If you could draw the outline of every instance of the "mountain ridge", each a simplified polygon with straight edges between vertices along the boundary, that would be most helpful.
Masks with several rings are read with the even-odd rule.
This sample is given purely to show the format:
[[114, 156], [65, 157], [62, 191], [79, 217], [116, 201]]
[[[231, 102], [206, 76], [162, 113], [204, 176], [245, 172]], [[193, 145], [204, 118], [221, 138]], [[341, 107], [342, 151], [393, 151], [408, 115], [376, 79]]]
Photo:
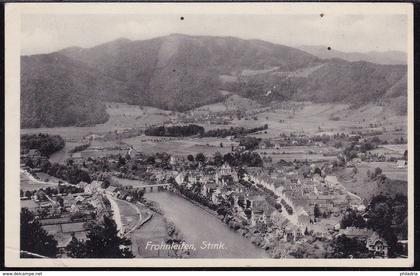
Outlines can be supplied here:
[[[171, 35], [145, 40], [131, 40], [122, 38], [89, 48], [69, 47], [53, 53], [40, 55], [22, 56], [22, 97], [27, 99], [22, 100], [22, 125], [27, 127], [38, 126], [40, 121], [48, 122], [48, 126], [68, 124], [91, 124], [104, 121], [106, 116], [100, 112], [93, 115], [81, 115], [85, 109], [75, 107], [87, 105], [94, 109], [103, 110], [103, 101], [117, 101], [131, 104], [148, 105], [170, 110], [183, 111], [204, 105], [222, 101], [226, 96], [218, 91], [225, 90], [264, 103], [281, 100], [311, 100], [317, 102], [343, 102], [359, 105], [374, 101], [385, 101], [389, 98], [406, 97], [406, 65], [383, 65], [366, 62], [349, 62], [338, 58], [322, 59], [300, 49], [255, 39], [248, 40], [231, 37], [194, 36], [178, 34]], [[50, 93], [55, 100], [69, 100], [79, 121], [67, 121], [54, 110], [50, 120], [41, 119], [49, 116], [43, 110], [45, 103], [32, 102], [35, 94], [44, 98]], [[221, 81], [221, 76], [230, 76], [231, 81], [227, 83]], [[61, 103], [52, 102], [48, 105], [61, 106]], [[62, 96], [75, 93], [74, 97]]]

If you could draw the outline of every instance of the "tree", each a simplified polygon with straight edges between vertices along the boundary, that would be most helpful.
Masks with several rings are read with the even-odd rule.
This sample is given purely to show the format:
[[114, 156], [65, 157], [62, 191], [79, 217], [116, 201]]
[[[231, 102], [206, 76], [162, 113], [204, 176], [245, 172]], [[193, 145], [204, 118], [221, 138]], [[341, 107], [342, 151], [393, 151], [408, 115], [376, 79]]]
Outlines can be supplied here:
[[120, 166], [124, 166], [126, 163], [126, 159], [122, 156], [120, 154], [118, 162], [119, 167]]
[[64, 199], [61, 197], [57, 197], [57, 199], [56, 199], [58, 203], [59, 203], [61, 207], [64, 207]]
[[366, 247], [365, 242], [361, 241], [356, 238], [350, 238], [344, 235], [340, 235], [334, 239], [331, 243], [332, 248], [332, 252], [326, 257], [331, 258], [347, 258], [351, 257], [356, 258], [366, 258], [371, 257], [367, 248]]
[[340, 224], [342, 229], [353, 226], [360, 228], [364, 228], [366, 227], [366, 223], [363, 217], [358, 214], [353, 210], [348, 210], [343, 217], [342, 220]]
[[220, 152], [216, 152], [214, 155], [214, 164], [217, 166], [221, 166], [223, 163], [223, 157]]
[[194, 156], [190, 154], [187, 156], [187, 160], [191, 162], [195, 161], [194, 160]]
[[70, 242], [66, 247], [65, 249], [67, 253], [68, 256], [72, 258], [85, 258], [87, 257], [87, 253], [86, 246], [85, 242], [81, 241], [79, 241], [73, 234]]
[[155, 157], [153, 156], [149, 156], [146, 161], [146, 163], [150, 165], [154, 165], [155, 163]]
[[242, 138], [241, 137], [239, 145], [242, 146], [243, 146], [248, 150], [252, 150], [258, 147], [259, 143], [260, 143], [261, 139], [254, 137], [247, 136]]
[[233, 165], [232, 164], [234, 160], [234, 158], [232, 154], [230, 153], [228, 153], [223, 156], [223, 161], [229, 164], [229, 165]]
[[206, 158], [204, 154], [202, 153], [198, 153], [196, 156], [196, 161], [203, 163], [206, 161]]
[[[87, 239], [85, 243], [77, 242], [75, 240], [70, 249], [75, 251], [70, 251], [69, 254], [75, 256], [86, 254], [84, 255], [88, 258], [132, 258], [133, 256], [132, 252], [126, 247], [131, 245], [131, 241], [118, 235], [117, 227], [115, 223], [112, 219], [105, 216], [101, 225], [96, 225], [91, 229], [87, 235]], [[86, 248], [86, 253], [80, 248], [84, 244]]]
[[317, 218], [321, 216], [321, 212], [319, 208], [318, 204], [315, 204], [314, 209], [314, 217]]
[[378, 176], [382, 174], [382, 169], [378, 167], [375, 169], [374, 177]]
[[41, 225], [32, 212], [25, 208], [21, 208], [20, 229], [20, 250], [38, 254], [44, 256], [48, 257], [55, 258], [58, 252], [57, 246], [57, 242], [52, 235], [48, 234], [41, 226]]
[[314, 170], [314, 174], [317, 174], [321, 176], [322, 172], [320, 168], [318, 167], [317, 166]]

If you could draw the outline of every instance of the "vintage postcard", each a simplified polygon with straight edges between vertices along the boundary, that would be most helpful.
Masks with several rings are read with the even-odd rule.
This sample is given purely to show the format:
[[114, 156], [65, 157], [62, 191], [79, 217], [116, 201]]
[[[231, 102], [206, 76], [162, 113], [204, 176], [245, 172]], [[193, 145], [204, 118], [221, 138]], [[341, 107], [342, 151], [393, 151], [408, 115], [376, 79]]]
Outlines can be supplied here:
[[5, 238], [6, 267], [277, 267], [281, 266], [408, 267], [413, 265], [413, 13], [411, 4], [328, 3], [44, 3], [6, 3], [6, 84], [5, 97], [6, 119]]

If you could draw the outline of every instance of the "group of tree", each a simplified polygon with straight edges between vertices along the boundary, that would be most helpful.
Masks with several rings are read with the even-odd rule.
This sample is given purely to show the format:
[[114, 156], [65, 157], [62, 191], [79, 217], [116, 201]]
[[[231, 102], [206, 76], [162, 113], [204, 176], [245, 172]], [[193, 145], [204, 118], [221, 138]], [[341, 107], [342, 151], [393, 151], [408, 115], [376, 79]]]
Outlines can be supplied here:
[[256, 167], [262, 167], [263, 165], [263, 161], [258, 153], [246, 151], [247, 152], [242, 152], [228, 153], [223, 156], [223, 161], [227, 163], [231, 166], [239, 167], [243, 166]]
[[376, 148], [378, 144], [374, 142], [370, 141], [364, 141], [360, 142], [353, 142], [346, 146], [343, 151], [343, 155], [345, 156], [346, 160], [350, 160], [354, 158], [358, 157], [359, 153], [365, 153]]
[[24, 196], [29, 198], [34, 195], [39, 191], [41, 191], [47, 195], [50, 196], [60, 194], [66, 194], [79, 193], [84, 191], [84, 189], [76, 186], [70, 185], [58, 185], [58, 187], [50, 187], [42, 188], [38, 190], [28, 190], [26, 191], [20, 190], [20, 196], [22, 197]]
[[371, 258], [372, 256], [367, 247], [365, 241], [355, 238], [351, 238], [344, 235], [338, 235], [331, 243], [331, 248], [326, 257], [329, 258]]
[[281, 199], [281, 203], [284, 208], [285, 208], [289, 215], [293, 215], [293, 208], [283, 199]]
[[[341, 221], [341, 228], [351, 227], [364, 228], [370, 229], [378, 233], [386, 242], [388, 246], [388, 257], [395, 257], [401, 250], [398, 239], [406, 240], [408, 235], [407, 220], [408, 215], [407, 202], [407, 197], [401, 194], [397, 194], [394, 196], [384, 195], [380, 194], [372, 198], [364, 216], [353, 210], [347, 210]], [[345, 258], [350, 256], [360, 258], [366, 257], [368, 253], [366, 249], [366, 243], [354, 238], [340, 236], [333, 241], [333, 252], [332, 257]]]
[[91, 178], [89, 172], [75, 164], [72, 159], [68, 160], [67, 164], [52, 163], [45, 157], [33, 156], [35, 157], [27, 157], [24, 161], [25, 165], [31, 168], [38, 168], [43, 172], [49, 175], [63, 180], [68, 182], [72, 184], [76, 184], [82, 181], [89, 183], [91, 182]]
[[[20, 250], [41, 255], [42, 256], [53, 258], [57, 257], [58, 251], [57, 246], [57, 242], [52, 235], [42, 228], [40, 222], [36, 219], [34, 214], [27, 209], [26, 208], [22, 208], [20, 216]], [[21, 254], [22, 257], [30, 256], [31, 255]]]
[[260, 127], [250, 128], [238, 127], [234, 127], [222, 129], [214, 129], [206, 131], [202, 136], [205, 137], [220, 137], [224, 138], [229, 136], [233, 136], [235, 137], [242, 136], [248, 134], [266, 130], [268, 129], [268, 125], [266, 124]]
[[131, 241], [124, 237], [120, 237], [118, 232], [116, 223], [105, 215], [102, 223], [94, 225], [87, 234], [87, 240], [79, 240], [73, 236], [71, 241], [66, 247], [67, 255], [73, 258], [133, 258], [134, 256], [129, 247], [131, 245]]
[[21, 135], [21, 139], [20, 143], [22, 152], [26, 152], [29, 150], [34, 149], [38, 150], [41, 154], [45, 156], [49, 156], [53, 153], [62, 149], [66, 145], [62, 137], [57, 135], [51, 135], [40, 133], [38, 134], [25, 134]]
[[364, 228], [368, 225], [367, 224], [365, 220], [362, 216], [355, 211], [350, 209], [348, 210], [347, 210], [342, 219], [340, 225], [341, 228], [344, 229], [348, 227], [353, 227]]
[[57, 163], [52, 163], [48, 162], [43, 166], [41, 168], [42, 171], [47, 174], [66, 181], [72, 184], [76, 184], [83, 181], [89, 183], [92, 181], [91, 177], [88, 171], [78, 167], [77, 165], [73, 164], [62, 165]]
[[261, 140], [262, 139], [250, 136], [245, 136], [240, 139], [239, 146], [241, 146], [245, 147], [246, 150], [253, 150], [257, 148]]
[[201, 126], [193, 124], [188, 124], [190, 125], [184, 125], [178, 126], [180, 125], [172, 126], [164, 126], [150, 127], [145, 130], [145, 135], [150, 136], [158, 136], [179, 137], [184, 137], [198, 135], [202, 135], [205, 131], [205, 129]]
[[368, 206], [366, 215], [367, 219], [367, 227], [375, 231], [387, 241], [389, 256], [393, 258], [400, 249], [398, 243], [397, 244], [398, 239], [407, 240], [408, 230], [407, 220], [408, 218], [408, 212], [407, 197], [401, 194], [397, 194], [393, 197], [386, 195], [379, 195], [372, 198]]
[[[104, 216], [103, 221], [93, 226], [88, 232], [86, 240], [79, 240], [73, 236], [72, 239], [65, 249], [66, 254], [73, 258], [132, 258], [133, 254], [129, 248], [131, 241], [123, 237], [119, 236], [116, 224], [111, 218]], [[59, 253], [58, 244], [53, 235], [49, 234], [46, 230], [42, 228], [41, 224], [32, 212], [22, 207], [20, 219], [20, 248], [22, 257], [31, 257], [31, 253], [50, 258], [56, 258]], [[28, 252], [25, 255], [22, 251]]]

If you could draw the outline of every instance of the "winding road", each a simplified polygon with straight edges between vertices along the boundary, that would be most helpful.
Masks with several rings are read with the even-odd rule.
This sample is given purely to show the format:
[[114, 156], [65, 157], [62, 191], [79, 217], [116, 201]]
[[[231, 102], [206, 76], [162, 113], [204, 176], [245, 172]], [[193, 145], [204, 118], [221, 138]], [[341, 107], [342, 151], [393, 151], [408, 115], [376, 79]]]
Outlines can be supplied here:
[[106, 191], [106, 196], [110, 202], [112, 211], [113, 211], [113, 218], [115, 222], [117, 225], [117, 231], [118, 229], [121, 234], [123, 230], [123, 226], [121, 218], [120, 210], [118, 205], [111, 194], [107, 192]]

